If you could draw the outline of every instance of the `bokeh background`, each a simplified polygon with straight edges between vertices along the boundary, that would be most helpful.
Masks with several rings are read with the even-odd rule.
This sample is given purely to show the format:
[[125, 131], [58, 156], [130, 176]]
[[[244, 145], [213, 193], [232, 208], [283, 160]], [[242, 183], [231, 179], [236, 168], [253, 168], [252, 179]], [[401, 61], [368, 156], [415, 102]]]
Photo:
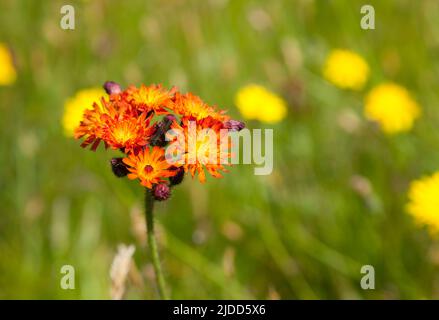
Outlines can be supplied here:
[[[59, 25], [63, 1], [0, 1], [0, 42], [8, 44], [13, 54], [18, 77], [13, 84], [0, 87], [0, 295], [1, 299], [111, 299], [110, 267], [120, 243], [135, 245], [134, 260], [125, 284], [125, 299], [153, 299], [158, 298], [143, 231], [142, 189], [137, 182], [113, 177], [108, 160], [117, 153], [100, 148], [96, 153], [79, 148], [79, 142], [65, 136], [61, 121], [66, 100], [83, 88], [97, 87], [107, 80], [119, 81], [122, 85], [160, 83], [196, 93], [208, 102], [228, 110], [234, 118], [243, 119], [233, 101], [237, 90], [250, 83], [260, 84], [281, 95], [288, 105], [288, 116], [275, 125], [249, 120], [248, 128], [274, 128], [274, 172], [268, 176], [254, 176], [252, 165], [237, 165], [222, 179], [209, 179], [205, 185], [188, 178], [174, 191], [171, 200], [157, 205], [160, 251], [171, 297], [182, 299], [256, 298], [261, 299], [376, 299], [439, 298], [439, 244], [427, 229], [417, 225], [405, 209], [410, 181], [439, 170], [439, 92], [439, 3], [435, 0], [364, 1], [342, 0], [248, 1], [233, 0], [69, 1], [75, 8], [76, 30], [62, 30]], [[410, 132], [388, 137], [363, 117], [364, 94], [381, 81], [395, 81], [408, 88], [424, 112]], [[321, 72], [326, 57], [333, 49], [342, 47], [360, 53], [370, 66], [370, 78], [362, 91], [341, 90], [324, 79]], [[372, 4], [376, 12], [376, 29], [367, 31], [360, 29], [361, 5]], [[76, 290], [60, 289], [61, 267], [68, 264], [76, 268]], [[375, 290], [361, 290], [361, 265], [375, 266]]]

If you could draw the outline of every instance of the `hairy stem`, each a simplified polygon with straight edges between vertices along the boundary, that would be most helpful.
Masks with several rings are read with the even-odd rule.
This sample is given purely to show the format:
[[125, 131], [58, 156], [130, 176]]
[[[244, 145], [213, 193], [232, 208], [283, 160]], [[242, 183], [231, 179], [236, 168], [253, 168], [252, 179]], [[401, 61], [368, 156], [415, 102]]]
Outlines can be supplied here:
[[165, 282], [160, 262], [157, 245], [154, 233], [154, 216], [153, 218], [154, 200], [150, 192], [147, 188], [145, 191], [145, 211], [147, 231], [147, 235], [148, 245], [150, 249], [152, 261], [156, 277], [159, 294], [160, 298], [166, 301], [168, 298], [165, 287]]

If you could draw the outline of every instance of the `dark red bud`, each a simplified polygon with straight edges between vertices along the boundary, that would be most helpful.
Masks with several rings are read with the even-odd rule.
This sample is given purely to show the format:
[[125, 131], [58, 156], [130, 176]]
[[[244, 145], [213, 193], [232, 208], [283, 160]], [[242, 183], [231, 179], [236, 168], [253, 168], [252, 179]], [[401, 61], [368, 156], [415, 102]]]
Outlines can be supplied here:
[[236, 120], [230, 119], [232, 120], [225, 121], [224, 123], [224, 127], [229, 130], [232, 131], [241, 131], [244, 127], [245, 129], [245, 125], [243, 122]]
[[128, 168], [127, 167], [123, 162], [122, 159], [124, 158], [112, 158], [110, 161], [112, 172], [118, 177], [125, 177], [129, 172]]
[[166, 115], [163, 119], [155, 124], [155, 131], [150, 141], [150, 145], [154, 146], [158, 146], [162, 147], [166, 146], [167, 142], [165, 136], [166, 132], [170, 129], [171, 126], [173, 121], [176, 120], [176, 117], [172, 115]]
[[167, 115], [162, 119], [167, 123], [172, 124], [172, 122], [176, 120], [176, 117], [173, 115], [169, 114]]
[[170, 169], [172, 170], [176, 170], [177, 172], [173, 177], [172, 175], [169, 179], [172, 187], [173, 186], [180, 184], [183, 180], [185, 174], [184, 169], [183, 167], [174, 167]]
[[171, 191], [168, 185], [166, 184], [158, 184], [153, 187], [153, 195], [154, 199], [158, 201], [162, 201], [166, 200], [170, 197], [171, 193]]
[[117, 94], [121, 92], [122, 91], [121, 86], [117, 83], [112, 81], [108, 81], [104, 83], [103, 88], [105, 89], [106, 93], [110, 95], [113, 94]]

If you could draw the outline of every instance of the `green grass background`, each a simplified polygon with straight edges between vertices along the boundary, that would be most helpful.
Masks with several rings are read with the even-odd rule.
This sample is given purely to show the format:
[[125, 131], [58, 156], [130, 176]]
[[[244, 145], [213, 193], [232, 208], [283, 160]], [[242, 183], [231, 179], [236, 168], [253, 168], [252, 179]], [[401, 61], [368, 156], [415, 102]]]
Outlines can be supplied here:
[[[172, 298], [189, 299], [214, 298], [352, 299], [439, 298], [439, 243], [405, 213], [406, 193], [410, 181], [439, 169], [439, 93], [439, 3], [434, 0], [366, 1], [348, 0], [244, 1], [236, 0], [176, 1], [70, 1], [76, 11], [76, 30], [62, 30], [59, 26], [63, 1], [24, 1], [2, 0], [0, 4], [0, 41], [8, 43], [14, 52], [18, 73], [16, 85], [0, 89], [0, 298], [108, 299], [110, 288], [109, 268], [119, 243], [136, 244], [135, 263], [143, 278], [143, 287], [128, 281], [126, 299], [155, 299], [157, 295], [146, 246], [135, 239], [130, 212], [140, 210], [144, 192], [138, 183], [113, 177], [108, 161], [115, 153], [100, 148], [96, 153], [81, 149], [78, 142], [64, 137], [61, 122], [64, 101], [80, 89], [100, 85], [108, 79], [124, 84], [160, 83], [196, 93], [208, 102], [229, 110], [232, 117], [241, 118], [233, 102], [235, 92], [246, 83], [259, 83], [281, 94], [289, 103], [288, 118], [273, 126], [250, 121], [249, 128], [274, 128], [274, 172], [268, 176], [255, 176], [251, 165], [236, 166], [222, 179], [209, 179], [205, 186], [189, 178], [173, 192], [171, 200], [157, 205], [157, 220], [160, 227], [160, 252]], [[369, 88], [387, 79], [407, 86], [422, 107], [423, 115], [410, 133], [392, 137], [385, 136], [362, 117], [363, 98]], [[363, 92], [354, 93], [337, 89], [321, 78], [321, 66], [328, 51], [338, 47], [349, 48], [362, 54], [371, 67], [371, 78]], [[366, 31], [360, 28], [360, 9], [363, 4], [373, 4], [376, 11], [376, 30]], [[76, 272], [76, 290], [62, 290], [60, 268], [66, 264], [74, 265]], [[375, 290], [361, 290], [361, 265], [374, 265], [376, 279]], [[360, 175], [370, 183], [373, 191], [363, 196], [352, 187], [352, 178]], [[347, 114], [359, 120], [357, 130], [348, 133], [340, 124]]]

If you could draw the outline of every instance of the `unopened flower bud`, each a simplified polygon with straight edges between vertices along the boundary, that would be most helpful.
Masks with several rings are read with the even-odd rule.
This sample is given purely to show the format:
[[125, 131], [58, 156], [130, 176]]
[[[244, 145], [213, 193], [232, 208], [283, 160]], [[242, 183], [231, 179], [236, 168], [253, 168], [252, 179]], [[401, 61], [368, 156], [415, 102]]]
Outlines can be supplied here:
[[155, 124], [155, 131], [151, 139], [150, 144], [150, 145], [164, 147], [167, 143], [165, 136], [166, 133], [170, 128], [172, 124], [176, 119], [176, 117], [172, 115], [166, 115], [163, 119]]
[[110, 161], [112, 172], [118, 177], [125, 177], [129, 172], [128, 168], [127, 167], [123, 162], [122, 159], [124, 158], [112, 158]]
[[163, 184], [158, 184], [154, 186], [153, 191], [153, 195], [155, 200], [162, 201], [166, 200], [170, 197], [171, 193], [171, 191], [168, 185], [161, 183]]
[[169, 179], [172, 187], [173, 186], [180, 184], [183, 180], [185, 173], [184, 168], [182, 167], [174, 167], [170, 169], [172, 170], [176, 170], [177, 172], [173, 177], [172, 175]]
[[110, 95], [113, 94], [117, 94], [121, 92], [122, 91], [121, 86], [117, 83], [112, 81], [108, 81], [104, 83], [103, 88], [105, 89], [106, 93]]
[[225, 128], [230, 130], [231, 131], [241, 131], [244, 127], [245, 129], [245, 125], [243, 122], [236, 120], [231, 119], [231, 120], [226, 121], [224, 122], [224, 126]]
[[170, 114], [169, 114], [167, 115], [163, 118], [164, 123], [165, 122], [167, 123], [165, 124], [171, 125], [174, 120], [175, 122], [176, 118], [174, 115]]

